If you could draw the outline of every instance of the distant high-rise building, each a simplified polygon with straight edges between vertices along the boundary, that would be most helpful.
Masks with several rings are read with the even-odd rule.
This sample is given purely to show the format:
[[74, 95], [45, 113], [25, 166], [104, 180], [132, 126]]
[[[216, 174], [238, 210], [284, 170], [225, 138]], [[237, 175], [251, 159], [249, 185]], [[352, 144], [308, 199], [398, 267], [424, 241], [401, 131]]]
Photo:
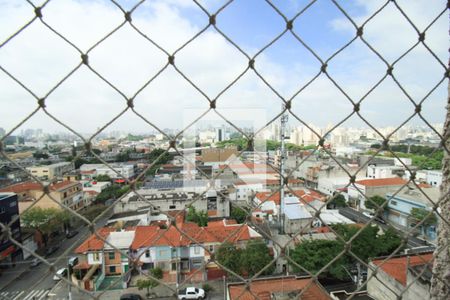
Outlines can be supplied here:
[[1, 126], [0, 128], [0, 137], [3, 137], [6, 133], [6, 132]]

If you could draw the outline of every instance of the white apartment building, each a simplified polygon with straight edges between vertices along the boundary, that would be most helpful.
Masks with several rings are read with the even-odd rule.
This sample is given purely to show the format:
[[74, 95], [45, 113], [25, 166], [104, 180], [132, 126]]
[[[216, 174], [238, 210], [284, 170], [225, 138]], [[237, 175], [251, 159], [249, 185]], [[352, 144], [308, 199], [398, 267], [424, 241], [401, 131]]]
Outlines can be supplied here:
[[114, 170], [103, 164], [83, 164], [80, 168], [81, 180], [90, 180], [94, 179], [97, 175], [108, 175], [111, 179], [116, 179], [124, 177], [124, 178], [128, 179], [132, 178], [135, 174], [135, 166], [132, 164], [114, 163], [110, 165]]

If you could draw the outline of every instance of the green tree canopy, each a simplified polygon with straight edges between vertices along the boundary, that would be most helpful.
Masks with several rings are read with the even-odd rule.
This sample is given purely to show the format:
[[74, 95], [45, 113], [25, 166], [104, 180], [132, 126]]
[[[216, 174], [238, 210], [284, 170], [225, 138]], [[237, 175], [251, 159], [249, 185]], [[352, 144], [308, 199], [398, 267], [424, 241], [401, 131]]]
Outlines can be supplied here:
[[[216, 258], [219, 263], [237, 274], [244, 276], [251, 276], [262, 270], [265, 266], [270, 264], [272, 260], [268, 246], [262, 240], [254, 240], [247, 243], [245, 248], [241, 249], [228, 242], [222, 244], [216, 252]], [[267, 275], [273, 273], [275, 267], [274, 263], [264, 270], [262, 274]]]
[[[373, 196], [368, 198], [370, 199], [366, 199], [365, 204], [366, 208], [371, 209], [372, 209], [375, 211], [377, 211], [379, 207], [380, 207], [387, 201], [384, 197], [377, 195]], [[382, 210], [379, 214], [380, 215], [382, 215], [387, 206], [388, 205], [384, 206]]]
[[97, 175], [95, 178], [95, 180], [102, 182], [103, 181], [111, 181], [111, 180], [110, 176], [109, 176], [105, 174], [100, 174], [101, 175]]
[[195, 207], [194, 206], [190, 206], [187, 213], [186, 220], [188, 221], [197, 223], [199, 226], [203, 227], [207, 226], [208, 220], [208, 216], [206, 211], [196, 211]]
[[334, 209], [342, 207], [346, 207], [347, 205], [345, 197], [341, 194], [339, 194], [333, 196], [331, 201], [327, 204], [327, 208], [330, 209]]
[[420, 223], [423, 219], [425, 221], [421, 225], [426, 226], [435, 225], [437, 222], [437, 218], [435, 214], [433, 213], [429, 214], [431, 212], [423, 208], [412, 208], [410, 212], [411, 219], [416, 223]]
[[34, 207], [21, 215], [21, 224], [25, 227], [32, 228], [42, 233], [44, 239], [44, 243], [48, 242], [47, 241], [48, 235], [62, 228], [65, 223], [69, 221], [71, 215], [66, 211], [54, 208], [48, 208]]
[[244, 223], [246, 219], [248, 214], [245, 210], [241, 208], [236, 206], [232, 206], [231, 208], [230, 217], [235, 220], [236, 220], [236, 222], [240, 224]]
[[[301, 242], [290, 254], [291, 259], [310, 272], [316, 274], [343, 251], [344, 247], [343, 243], [336, 240], [307, 240]], [[347, 275], [343, 266], [347, 265], [347, 257], [343, 255], [318, 276], [327, 277], [329, 276], [340, 279], [344, 279]], [[304, 270], [295, 265], [292, 266], [296, 272], [304, 272]]]

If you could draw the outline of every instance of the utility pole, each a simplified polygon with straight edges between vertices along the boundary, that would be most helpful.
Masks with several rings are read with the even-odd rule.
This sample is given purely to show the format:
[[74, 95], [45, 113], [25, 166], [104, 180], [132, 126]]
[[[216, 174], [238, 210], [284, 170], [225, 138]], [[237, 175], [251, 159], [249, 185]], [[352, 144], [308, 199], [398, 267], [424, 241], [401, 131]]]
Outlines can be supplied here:
[[[285, 169], [286, 149], [285, 151], [286, 128], [288, 120], [288, 115], [285, 111], [281, 117], [280, 122], [281, 120], [280, 133], [280, 140], [281, 144], [280, 149], [280, 203], [279, 226], [280, 226], [279, 233], [284, 235], [284, 199]], [[285, 107], [283, 104], [282, 108], [284, 111]]]

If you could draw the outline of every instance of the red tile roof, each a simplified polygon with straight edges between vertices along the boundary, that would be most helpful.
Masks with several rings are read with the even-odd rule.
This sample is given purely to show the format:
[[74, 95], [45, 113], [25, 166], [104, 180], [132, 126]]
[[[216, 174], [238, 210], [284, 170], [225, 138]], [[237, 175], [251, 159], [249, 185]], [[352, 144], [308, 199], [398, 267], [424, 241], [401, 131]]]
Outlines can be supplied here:
[[[37, 182], [27, 181], [28, 182], [19, 183], [0, 189], [0, 192], [9, 192], [20, 193], [32, 190], [43, 190], [43, 188], [41, 184]], [[77, 185], [78, 183], [79, 182], [69, 181], [61, 181], [63, 182], [58, 182], [50, 185], [50, 189], [53, 190], [59, 190], [66, 187], [73, 185]]]
[[355, 183], [366, 186], [382, 186], [397, 185], [401, 186], [407, 183], [408, 182], [403, 179], [398, 177], [393, 177], [395, 178], [387, 178], [371, 179], [367, 179], [356, 181]]
[[259, 279], [252, 281], [249, 288], [251, 291], [247, 291], [244, 284], [233, 284], [228, 286], [231, 300], [254, 300], [258, 299], [263, 300], [270, 300], [272, 293], [283, 293], [287, 296], [287, 293], [296, 291], [300, 293], [302, 290], [306, 288], [302, 294], [301, 299], [304, 300], [327, 300], [331, 298], [323, 288], [319, 284], [315, 283], [310, 284], [312, 278], [305, 278], [286, 277], [280, 278], [259, 280]]
[[383, 259], [376, 259], [371, 262], [377, 266], [381, 265], [381, 269], [391, 277], [398, 281], [404, 286], [406, 286], [407, 274], [407, 268], [411, 266], [423, 265], [431, 262], [433, 258], [433, 253], [421, 253], [423, 254], [410, 255], [408, 260], [408, 256], [397, 257], [389, 259], [383, 263]]
[[233, 222], [217, 221], [212, 221], [205, 227], [200, 227], [195, 223], [187, 223], [177, 224], [177, 227], [171, 226], [167, 229], [161, 229], [156, 226], [137, 226], [135, 232], [135, 237], [131, 247], [133, 249], [137, 249], [142, 247], [161, 246], [171, 246], [175, 247], [186, 246], [197, 243], [220, 243], [226, 241], [234, 243], [240, 241], [251, 239], [249, 227], [247, 225], [233, 224]]
[[[302, 189], [300, 190], [286, 191], [286, 197], [290, 194], [292, 194], [298, 198], [299, 198], [301, 202], [305, 203], [309, 203], [315, 200], [321, 200], [324, 196], [321, 194], [315, 191], [311, 190], [306, 191]], [[278, 191], [274, 193], [272, 192], [259, 192], [254, 196], [262, 202], [269, 201], [274, 201], [276, 205], [280, 205], [280, 192]]]
[[[94, 234], [92, 234], [89, 238], [85, 240], [82, 244], [75, 249], [75, 253], [81, 254], [90, 251], [98, 251], [102, 250], [105, 243], [102, 239], [100, 239]], [[115, 228], [109, 227], [103, 227], [98, 230], [97, 233], [99, 236], [106, 240], [110, 233], [111, 232], [115, 231]]]

